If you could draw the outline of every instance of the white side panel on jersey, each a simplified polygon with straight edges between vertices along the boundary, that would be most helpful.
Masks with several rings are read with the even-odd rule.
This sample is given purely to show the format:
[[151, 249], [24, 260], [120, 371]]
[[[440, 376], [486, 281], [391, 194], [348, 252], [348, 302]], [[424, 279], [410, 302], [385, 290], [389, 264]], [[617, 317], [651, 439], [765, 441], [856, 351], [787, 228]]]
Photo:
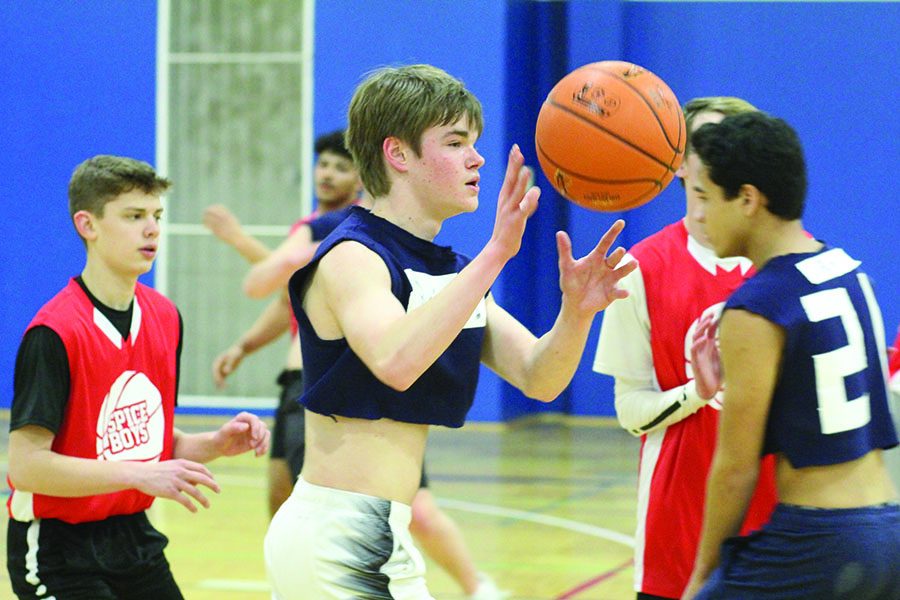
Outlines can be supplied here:
[[17, 521], [26, 522], [35, 520], [33, 498], [33, 493], [20, 490], [14, 490], [11, 495], [10, 508], [11, 517]]
[[887, 382], [889, 371], [887, 357], [886, 338], [883, 318], [872, 288], [871, 283], [865, 273], [858, 273], [857, 277], [866, 300], [867, 305], [872, 325], [881, 366], [881, 370], [887, 386]]
[[[442, 290], [456, 277], [457, 273], [441, 275], [433, 275], [405, 268], [404, 272], [410, 282], [412, 289], [409, 298], [407, 312], [411, 312], [432, 298]], [[471, 316], [466, 323], [463, 328], [477, 328], [486, 326], [486, 300], [482, 298]]]
[[645, 437], [641, 452], [638, 482], [637, 515], [637, 524], [635, 534], [634, 573], [634, 580], [635, 590], [639, 591], [642, 587], [644, 571], [644, 556], [646, 544], [646, 524], [649, 506], [652, 479], [659, 460], [661, 449], [667, 429], [663, 429], [648, 433]]

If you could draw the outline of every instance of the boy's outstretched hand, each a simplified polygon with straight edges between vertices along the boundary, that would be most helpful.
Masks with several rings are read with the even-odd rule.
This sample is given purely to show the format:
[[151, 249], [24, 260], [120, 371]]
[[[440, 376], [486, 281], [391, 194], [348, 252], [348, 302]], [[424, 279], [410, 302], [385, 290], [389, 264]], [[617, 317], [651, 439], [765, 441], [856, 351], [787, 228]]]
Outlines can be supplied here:
[[242, 227], [240, 222], [234, 214], [225, 206], [221, 204], [213, 204], [204, 209], [202, 220], [204, 225], [217, 237], [224, 242], [231, 244], [239, 237], [242, 231]]
[[638, 266], [637, 261], [632, 260], [620, 266], [621, 261], [625, 254], [624, 248], [620, 247], [608, 254], [609, 250], [624, 227], [624, 221], [618, 219], [603, 235], [595, 248], [587, 255], [577, 260], [573, 257], [571, 240], [565, 232], [559, 231], [556, 236], [559, 257], [560, 287], [563, 294], [563, 302], [571, 310], [591, 316], [604, 309], [615, 300], [627, 297], [628, 292], [618, 287], [618, 282]]
[[696, 391], [701, 398], [710, 399], [720, 390], [722, 381], [720, 360], [716, 338], [716, 334], [718, 323], [718, 315], [713, 313], [704, 314], [698, 323], [692, 338], [691, 351], [691, 365], [694, 375]]
[[270, 433], [265, 423], [252, 413], [246, 412], [241, 412], [221, 427], [214, 435], [213, 441], [221, 456], [234, 456], [253, 449], [256, 456], [262, 456], [266, 454], [269, 444]]
[[489, 244], [495, 245], [506, 259], [512, 258], [519, 251], [527, 220], [537, 210], [540, 188], [532, 185], [533, 175], [530, 169], [524, 165], [524, 157], [518, 145], [513, 145], [509, 155], [508, 163], [503, 183], [498, 198], [494, 230]]
[[221, 491], [212, 474], [203, 464], [184, 459], [174, 459], [157, 462], [134, 462], [134, 488], [146, 494], [176, 501], [192, 512], [198, 512], [197, 504], [205, 508], [210, 508], [210, 503], [199, 487], [203, 486], [217, 493]]

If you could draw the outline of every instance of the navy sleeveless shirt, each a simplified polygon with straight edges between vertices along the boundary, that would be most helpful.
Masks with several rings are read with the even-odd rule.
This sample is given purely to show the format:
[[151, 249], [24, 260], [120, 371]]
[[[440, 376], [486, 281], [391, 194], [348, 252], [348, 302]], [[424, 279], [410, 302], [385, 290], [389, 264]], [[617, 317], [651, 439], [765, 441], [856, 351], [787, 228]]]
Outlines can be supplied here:
[[724, 310], [741, 309], [757, 314], [782, 327], [786, 335], [780, 375], [775, 388], [767, 424], [763, 453], [784, 453], [795, 468], [835, 464], [856, 459], [877, 448], [889, 448], [899, 443], [888, 406], [884, 331], [880, 312], [867, 276], [858, 268], [860, 264], [840, 249], [826, 247], [818, 252], [778, 256], [772, 259], [728, 299]]
[[321, 244], [311, 262], [292, 276], [289, 283], [290, 299], [298, 325], [304, 365], [304, 393], [299, 400], [307, 409], [318, 414], [367, 419], [387, 418], [402, 422], [461, 427], [473, 401], [479, 373], [481, 352], [486, 316], [483, 300], [458, 336], [432, 366], [406, 391], [397, 391], [379, 381], [347, 344], [346, 339], [324, 340], [318, 337], [302, 307], [302, 294], [307, 281], [321, 257], [338, 243], [351, 240], [362, 244], [380, 256], [390, 272], [391, 290], [407, 311], [416, 308], [439, 292], [470, 260], [449, 248], [421, 239], [360, 207], [352, 207], [349, 215]]

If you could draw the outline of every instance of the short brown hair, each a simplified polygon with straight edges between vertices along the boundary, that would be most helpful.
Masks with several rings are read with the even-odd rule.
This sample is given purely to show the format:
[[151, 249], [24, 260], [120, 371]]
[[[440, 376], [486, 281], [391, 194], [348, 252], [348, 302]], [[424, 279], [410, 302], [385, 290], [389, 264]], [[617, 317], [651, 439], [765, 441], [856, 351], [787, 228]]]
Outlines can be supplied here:
[[483, 129], [483, 114], [480, 102], [465, 86], [463, 82], [435, 66], [418, 64], [398, 67], [385, 67], [370, 73], [357, 88], [350, 103], [346, 141], [365, 187], [373, 197], [385, 196], [391, 189], [382, 155], [383, 141], [389, 137], [395, 137], [409, 144], [416, 153], [420, 156], [422, 134], [430, 127], [451, 124], [465, 115], [470, 125], [480, 135]]
[[171, 181], [158, 175], [150, 164], [131, 158], [108, 155], [97, 155], [83, 162], [76, 167], [70, 180], [68, 190], [70, 216], [83, 209], [102, 218], [105, 205], [120, 195], [136, 188], [148, 194], [161, 195], [171, 186]]

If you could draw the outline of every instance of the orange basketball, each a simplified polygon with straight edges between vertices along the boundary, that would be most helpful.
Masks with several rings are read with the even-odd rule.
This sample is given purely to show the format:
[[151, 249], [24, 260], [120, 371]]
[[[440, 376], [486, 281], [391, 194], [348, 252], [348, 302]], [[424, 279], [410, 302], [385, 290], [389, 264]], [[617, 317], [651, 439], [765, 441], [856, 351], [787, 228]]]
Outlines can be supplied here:
[[554, 86], [541, 108], [536, 125], [535, 144], [539, 161], [545, 175], [558, 191], [569, 200], [590, 209], [613, 212], [631, 209], [649, 202], [671, 182], [683, 159], [686, 139], [685, 122], [678, 99], [664, 81], [651, 72], [639, 66], [624, 61], [603, 61], [585, 65], [569, 73]]

